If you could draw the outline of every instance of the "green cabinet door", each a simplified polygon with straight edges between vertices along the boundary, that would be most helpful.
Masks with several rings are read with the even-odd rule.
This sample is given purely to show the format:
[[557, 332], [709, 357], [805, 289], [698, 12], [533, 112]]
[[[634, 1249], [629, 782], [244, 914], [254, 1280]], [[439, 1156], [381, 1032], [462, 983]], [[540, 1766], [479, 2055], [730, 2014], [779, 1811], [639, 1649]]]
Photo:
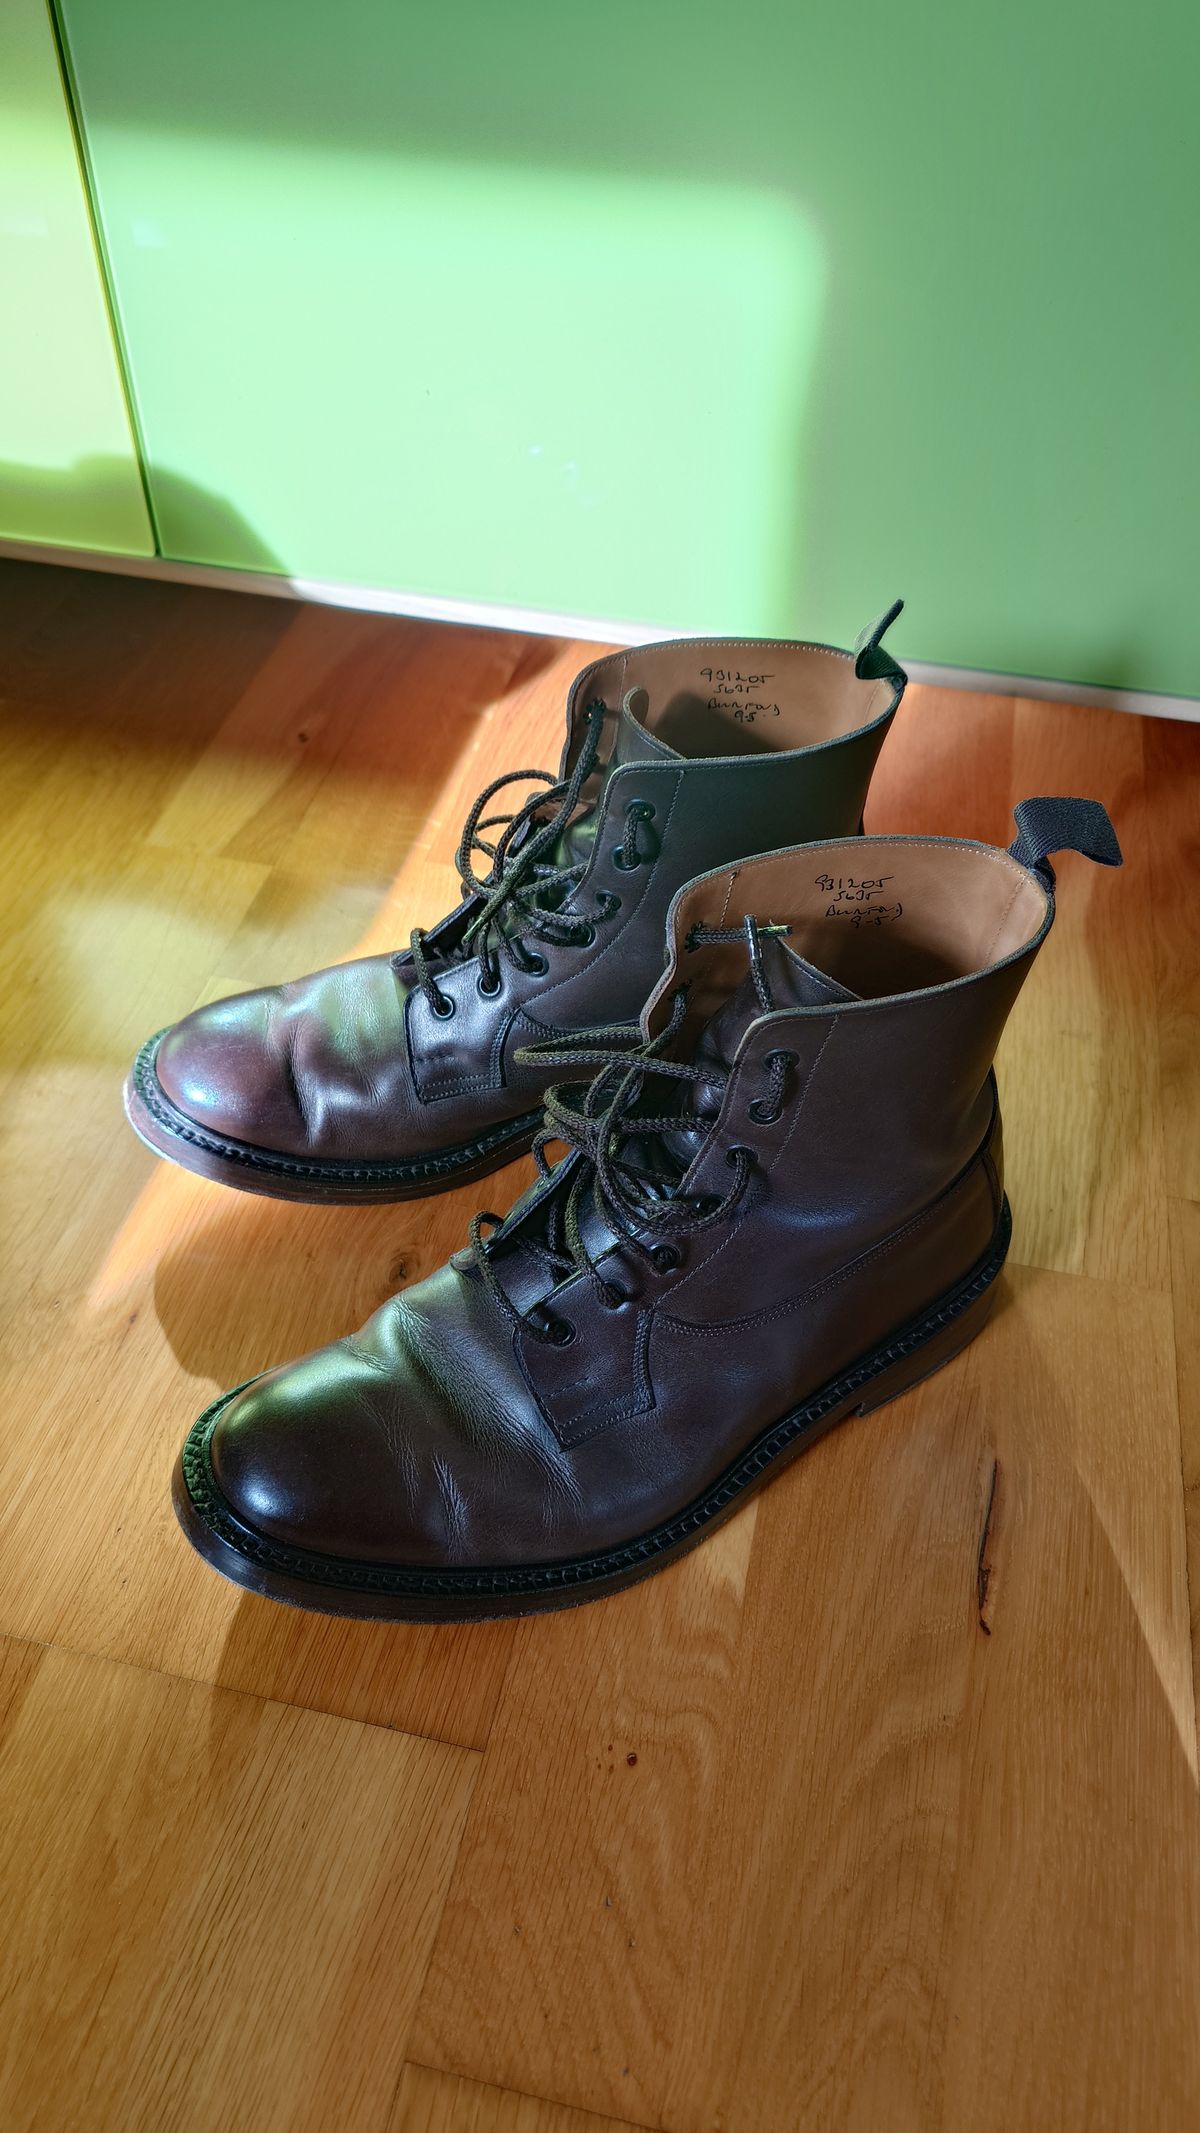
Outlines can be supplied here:
[[150, 555], [154, 548], [54, 34], [44, 0], [5, 0], [0, 10], [0, 435], [0, 538]]
[[991, 0], [977, 9], [892, 1], [616, 0], [581, 11], [548, 0], [452, 0], [440, 7], [320, 0], [61, 0], [165, 552], [454, 599], [508, 603], [672, 629], [811, 631], [841, 642], [898, 590], [911, 601], [900, 642], [913, 657], [1131, 687], [1200, 690], [1192, 616], [1200, 294], [1183, 239], [1198, 186], [1195, 6], [1180, 0], [1135, 12], [1103, 0]]

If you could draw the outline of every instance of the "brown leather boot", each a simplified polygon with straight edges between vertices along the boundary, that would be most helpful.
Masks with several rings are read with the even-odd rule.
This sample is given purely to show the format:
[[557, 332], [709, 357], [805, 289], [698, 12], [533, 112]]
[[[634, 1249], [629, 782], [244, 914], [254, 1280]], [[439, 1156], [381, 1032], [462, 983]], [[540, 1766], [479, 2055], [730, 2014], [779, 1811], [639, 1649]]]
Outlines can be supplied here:
[[755, 1487], [837, 1421], [880, 1406], [949, 1361], [984, 1325], [1010, 1237], [992, 1056], [1010, 1009], [1054, 916], [1050, 852], [1069, 847], [1112, 866], [1121, 856], [1105, 810], [1092, 801], [1026, 801], [1012, 853], [963, 840], [877, 837], [788, 850], [708, 874], [682, 891], [671, 912], [670, 964], [645, 1012], [641, 1047], [613, 1049], [586, 1040], [550, 1052], [559, 1069], [599, 1068], [592, 1083], [553, 1091], [543, 1135], [572, 1151], [500, 1218], [476, 1217], [467, 1251], [381, 1308], [360, 1333], [224, 1396], [193, 1428], [176, 1471], [176, 1506], [187, 1535], [209, 1562], [246, 1588], [316, 1609], [400, 1619], [469, 1619], [573, 1605], [643, 1578], [694, 1544]]
[[[559, 778], [524, 769], [492, 783], [472, 809], [457, 852], [464, 902], [430, 931], [414, 930], [407, 951], [367, 958], [202, 1008], [147, 1042], [126, 1086], [126, 1113], [147, 1145], [189, 1169], [244, 1189], [298, 1200], [395, 1200], [456, 1185], [494, 1169], [531, 1146], [553, 1070], [521, 1049], [568, 1031], [636, 1019], [661, 970], [663, 924], [674, 892], [703, 869], [804, 838], [855, 832], [878, 753], [902, 695], [906, 677], [880, 643], [899, 602], [848, 653], [805, 643], [691, 639], [618, 652], [584, 669], [571, 688]], [[505, 784], [545, 784], [509, 816], [490, 814]]]

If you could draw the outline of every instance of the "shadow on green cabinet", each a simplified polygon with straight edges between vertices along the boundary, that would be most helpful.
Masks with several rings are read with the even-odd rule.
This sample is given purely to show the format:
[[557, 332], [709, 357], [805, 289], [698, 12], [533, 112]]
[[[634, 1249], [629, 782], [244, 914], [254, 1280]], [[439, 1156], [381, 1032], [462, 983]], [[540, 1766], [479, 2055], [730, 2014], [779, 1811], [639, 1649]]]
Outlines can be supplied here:
[[1181, 0], [1136, 15], [1108, 0], [1011, 0], [956, 12], [939, 0], [779, 9], [771, 0], [619, 0], [582, 12], [535, 0], [462, 0], [440, 9], [254, 0], [165, 9], [158, 0], [60, 0], [156, 512], [169, 554], [240, 563], [166, 493], [163, 466], [229, 499], [292, 573], [672, 627], [808, 633], [839, 643], [897, 585], [910, 599], [912, 652], [930, 660], [1167, 690], [1200, 689], [1191, 623], [1200, 285], [1179, 263], [1200, 161], [1192, 110], [1200, 15]]

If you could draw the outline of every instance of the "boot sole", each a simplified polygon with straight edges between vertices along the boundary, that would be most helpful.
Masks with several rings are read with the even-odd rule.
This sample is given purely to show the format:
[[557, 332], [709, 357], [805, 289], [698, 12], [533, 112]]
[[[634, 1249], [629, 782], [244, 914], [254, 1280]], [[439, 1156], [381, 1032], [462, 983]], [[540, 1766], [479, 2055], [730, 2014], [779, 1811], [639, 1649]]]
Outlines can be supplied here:
[[173, 1104], [158, 1080], [154, 1063], [164, 1030], [146, 1042], [135, 1061], [124, 1089], [125, 1114], [138, 1137], [156, 1154], [193, 1173], [246, 1192], [294, 1201], [340, 1204], [392, 1201], [428, 1196], [482, 1178], [528, 1151], [542, 1122], [542, 1108], [502, 1123], [462, 1144], [447, 1146], [407, 1160], [353, 1163], [291, 1157], [218, 1135], [192, 1121]]
[[905, 1393], [948, 1363], [981, 1331], [995, 1302], [995, 1283], [1009, 1248], [1012, 1216], [1005, 1198], [992, 1244], [970, 1274], [938, 1302], [760, 1436], [701, 1497], [671, 1520], [633, 1541], [592, 1556], [553, 1563], [478, 1569], [412, 1570], [346, 1563], [288, 1547], [246, 1528], [222, 1497], [212, 1476], [208, 1447], [219, 1416], [234, 1393], [226, 1394], [202, 1415], [187, 1438], [174, 1473], [173, 1494], [177, 1517], [189, 1542], [214, 1569], [246, 1590], [316, 1612], [403, 1622], [466, 1622], [521, 1616], [580, 1605], [633, 1585], [689, 1551], [735, 1511], [750, 1493], [844, 1419], [867, 1414]]

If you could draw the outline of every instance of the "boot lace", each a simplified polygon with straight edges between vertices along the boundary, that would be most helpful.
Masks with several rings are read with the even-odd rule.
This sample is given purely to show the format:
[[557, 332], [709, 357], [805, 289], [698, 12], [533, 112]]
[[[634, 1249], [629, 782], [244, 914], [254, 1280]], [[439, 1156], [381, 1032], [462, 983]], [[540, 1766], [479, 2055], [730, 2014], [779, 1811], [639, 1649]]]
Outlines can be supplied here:
[[[678, 1086], [701, 1083], [722, 1093], [727, 1077], [715, 1077], [711, 1064], [697, 1065], [663, 1056], [678, 1033], [685, 1014], [689, 987], [685, 983], [674, 993], [669, 1021], [653, 1039], [630, 1046], [628, 1025], [526, 1047], [522, 1056], [568, 1069], [599, 1068], [587, 1086], [555, 1085], [546, 1092], [544, 1123], [532, 1147], [543, 1180], [565, 1169], [571, 1155], [552, 1166], [544, 1153], [550, 1142], [563, 1142], [576, 1157], [566, 1190], [548, 1198], [542, 1235], [522, 1233], [520, 1246], [548, 1267], [555, 1286], [578, 1273], [592, 1281], [603, 1305], [615, 1310], [632, 1297], [602, 1270], [590, 1252], [581, 1227], [589, 1195], [615, 1237], [661, 1272], [672, 1272], [682, 1261], [677, 1239], [701, 1233], [727, 1220], [744, 1195], [755, 1165], [750, 1149], [731, 1145], [725, 1159], [735, 1173], [725, 1194], [685, 1195], [675, 1190], [683, 1171], [664, 1189], [663, 1167], [641, 1168], [625, 1146], [631, 1139], [644, 1143], [689, 1123], [680, 1109], [655, 1114], [645, 1107], [647, 1080], [666, 1079]], [[467, 1246], [452, 1263], [477, 1272], [493, 1301], [512, 1324], [553, 1345], [567, 1345], [576, 1329], [542, 1305], [522, 1312], [506, 1292], [494, 1262], [506, 1218], [486, 1210], [472, 1218]], [[759, 997], [768, 1012], [772, 1003], [763, 973], [754, 920], [743, 929], [696, 929], [689, 946], [747, 938]], [[768, 1054], [768, 1106], [781, 1105], [790, 1054]]]
[[[594, 918], [562, 907], [587, 870], [588, 858], [564, 866], [549, 857], [575, 813], [583, 787], [596, 765], [606, 705], [598, 698], [587, 705], [579, 754], [568, 779], [537, 769], [516, 770], [494, 780], [477, 796], [464, 825], [455, 860], [464, 899], [483, 900], [458, 946], [479, 958], [479, 990], [487, 997], [499, 991], [501, 954], [521, 973], [543, 974], [549, 967], [544, 956], [526, 944], [531, 940], [553, 945], [590, 946], [596, 936], [596, 923], [612, 916], [621, 900], [607, 890], [598, 892]], [[454, 1002], [438, 985], [432, 959], [446, 952], [429, 942], [426, 929], [415, 927], [407, 948], [391, 958], [397, 971], [407, 956], [433, 1013], [443, 1019], [454, 1013]], [[621, 843], [616, 849], [617, 864], [627, 872], [648, 858], [642, 827], [655, 813], [650, 803], [634, 800], [627, 805]], [[506, 785], [532, 783], [542, 786], [510, 813], [484, 813]], [[489, 861], [486, 871], [477, 871], [477, 854]], [[493, 843], [485, 833], [492, 829], [502, 832]]]

